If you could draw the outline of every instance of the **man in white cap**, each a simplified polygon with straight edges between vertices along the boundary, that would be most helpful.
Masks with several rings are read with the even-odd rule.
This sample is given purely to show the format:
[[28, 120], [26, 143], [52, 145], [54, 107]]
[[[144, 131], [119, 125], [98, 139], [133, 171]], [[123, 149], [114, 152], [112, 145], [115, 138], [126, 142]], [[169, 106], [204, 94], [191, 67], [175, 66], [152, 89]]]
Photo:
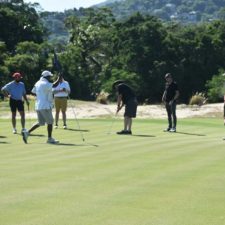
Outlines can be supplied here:
[[23, 132], [23, 139], [26, 144], [27, 142], [28, 137], [31, 132], [39, 127], [44, 125], [47, 124], [47, 128], [48, 136], [47, 143], [54, 144], [60, 143], [52, 137], [53, 123], [54, 121], [52, 113], [53, 102], [53, 98], [52, 87], [53, 85], [51, 81], [51, 78], [53, 75], [50, 71], [46, 70], [42, 72], [40, 80], [35, 84], [31, 92], [35, 95], [36, 95], [36, 100], [35, 107], [37, 114], [38, 118], [38, 122], [32, 126], [29, 130], [30, 131]]

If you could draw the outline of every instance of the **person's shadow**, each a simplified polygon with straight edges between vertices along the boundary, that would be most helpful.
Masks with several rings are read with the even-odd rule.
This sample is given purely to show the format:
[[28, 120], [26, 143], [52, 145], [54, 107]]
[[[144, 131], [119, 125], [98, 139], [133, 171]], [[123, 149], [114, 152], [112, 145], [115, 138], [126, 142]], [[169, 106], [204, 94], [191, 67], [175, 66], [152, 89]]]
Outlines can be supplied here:
[[[0, 144], [8, 144], [8, 142], [4, 141], [0, 141]], [[4, 138], [3, 139], [7, 137], [5, 136], [0, 136], [0, 138]]]
[[153, 135], [151, 135], [137, 134], [133, 134], [131, 135], [127, 135], [129, 136], [142, 137], [146, 138], [153, 137], [157, 137]]
[[91, 130], [86, 130], [78, 129], [68, 128], [64, 130], [73, 131], [77, 131], [80, 132], [78, 131], [85, 132], [89, 132]]
[[186, 135], [199, 136], [207, 136], [204, 134], [191, 133], [185, 132], [179, 132], [178, 131], [174, 132], [174, 133]]

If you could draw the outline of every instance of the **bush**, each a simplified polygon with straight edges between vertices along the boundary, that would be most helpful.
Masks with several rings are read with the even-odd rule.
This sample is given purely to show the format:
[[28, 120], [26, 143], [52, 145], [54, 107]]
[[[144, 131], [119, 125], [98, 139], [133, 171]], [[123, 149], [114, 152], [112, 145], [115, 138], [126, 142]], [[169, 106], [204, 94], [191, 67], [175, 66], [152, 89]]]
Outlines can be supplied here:
[[207, 102], [207, 98], [206, 98], [204, 93], [200, 93], [196, 92], [196, 94], [194, 94], [191, 98], [189, 102], [189, 105], [196, 105], [200, 106], [206, 103]]
[[109, 93], [105, 92], [106, 91], [101, 91], [97, 96], [96, 101], [101, 104], [108, 104], [107, 100], [108, 100]]
[[225, 80], [224, 71], [221, 70], [219, 74], [220, 75], [214, 75], [211, 80], [207, 81], [206, 87], [208, 88], [208, 92], [207, 94], [210, 102], [218, 102], [223, 101], [223, 97], [225, 93], [225, 88], [224, 83], [225, 85]]

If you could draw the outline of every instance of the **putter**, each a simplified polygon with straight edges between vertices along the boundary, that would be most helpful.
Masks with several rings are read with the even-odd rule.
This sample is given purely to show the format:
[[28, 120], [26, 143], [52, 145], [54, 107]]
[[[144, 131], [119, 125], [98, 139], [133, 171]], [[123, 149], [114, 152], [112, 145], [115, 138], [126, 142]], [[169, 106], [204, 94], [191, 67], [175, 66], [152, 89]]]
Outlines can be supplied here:
[[78, 120], [74, 109], [74, 105], [71, 100], [70, 97], [69, 99], [71, 103], [73, 113], [78, 127], [79, 131], [81, 135], [82, 141], [85, 142], [84, 136], [82, 131], [81, 130], [80, 125]]
[[107, 133], [109, 135], [111, 132], [113, 125], [116, 120], [118, 113], [117, 111], [116, 113], [112, 120], [111, 124]]

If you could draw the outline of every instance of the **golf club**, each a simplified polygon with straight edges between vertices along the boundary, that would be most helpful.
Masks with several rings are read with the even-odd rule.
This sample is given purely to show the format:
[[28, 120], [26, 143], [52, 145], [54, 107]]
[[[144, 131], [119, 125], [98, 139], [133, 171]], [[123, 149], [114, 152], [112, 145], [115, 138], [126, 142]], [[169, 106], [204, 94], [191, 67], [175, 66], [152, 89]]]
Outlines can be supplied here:
[[114, 123], [115, 123], [118, 113], [117, 111], [112, 119], [109, 129], [107, 133], [109, 135], [110, 134]]
[[79, 131], [81, 135], [81, 136], [83, 143], [85, 141], [83, 133], [81, 130], [79, 122], [76, 115], [75, 111], [74, 107], [75, 108], [74, 104], [70, 98], [68, 96], [69, 101], [70, 99], [70, 104], [72, 108], [73, 113], [78, 127]]

